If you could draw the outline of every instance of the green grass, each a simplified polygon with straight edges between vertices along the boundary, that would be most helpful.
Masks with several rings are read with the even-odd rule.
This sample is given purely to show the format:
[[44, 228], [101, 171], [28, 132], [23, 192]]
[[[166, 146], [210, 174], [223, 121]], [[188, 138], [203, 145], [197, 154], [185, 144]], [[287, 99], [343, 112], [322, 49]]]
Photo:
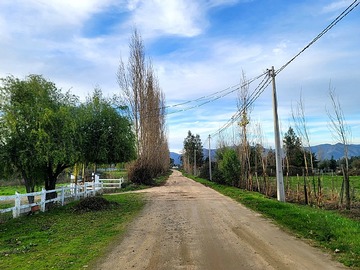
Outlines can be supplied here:
[[[15, 195], [15, 191], [16, 192], [20, 193], [25, 195], [26, 191], [25, 185], [18, 185], [14, 186], [0, 186], [0, 196], [1, 196]], [[59, 188], [63, 186], [69, 185], [71, 183], [62, 183], [56, 185], [56, 188]], [[35, 187], [35, 192], [40, 191], [41, 191], [42, 187]]]
[[122, 177], [125, 179], [127, 179], [127, 171], [121, 170], [117, 170], [115, 171], [106, 171], [101, 173], [100, 178], [113, 179], [118, 179]]
[[105, 210], [100, 212], [74, 213], [72, 209], [74, 203], [53, 210], [45, 213], [41, 213], [31, 216], [27, 216], [10, 220], [0, 225], [0, 258], [1, 270], [12, 269], [83, 269], [95, 261], [98, 257], [102, 256], [111, 242], [122, 236], [128, 223], [132, 220], [145, 204], [140, 194], [123, 194], [121, 195], [104, 196], [107, 200], [119, 202], [119, 205], [109, 210]]
[[[221, 185], [202, 179], [185, 175], [233, 199], [273, 220], [280, 225], [301, 238], [311, 239], [314, 245], [324, 248], [330, 253], [339, 261], [355, 269], [360, 269], [360, 222], [344, 217], [338, 213], [311, 207], [287, 203], [281, 203], [274, 199], [270, 199], [259, 193], [246, 191], [233, 187]], [[340, 252], [335, 254], [334, 252], [337, 248]]]
[[19, 185], [21, 186], [0, 186], [0, 196], [16, 195], [15, 194], [15, 192], [22, 193], [26, 193], [26, 189], [24, 185]]
[[[315, 176], [314, 177], [310, 176], [307, 179], [307, 183], [308, 187], [313, 193], [314, 189], [314, 182], [316, 190], [318, 190], [318, 179], [320, 176], [320, 183], [322, 190], [323, 195], [328, 200], [335, 196], [335, 197], [339, 197], [341, 191], [342, 181], [343, 180], [342, 176], [336, 175], [325, 175]], [[301, 193], [303, 189], [304, 180], [302, 176], [297, 177], [295, 176], [288, 177], [284, 176], [285, 186], [291, 190], [295, 192], [299, 183]], [[351, 197], [353, 197], [353, 201], [360, 201], [360, 176], [350, 176]], [[270, 181], [274, 186], [277, 179], [271, 176]]]

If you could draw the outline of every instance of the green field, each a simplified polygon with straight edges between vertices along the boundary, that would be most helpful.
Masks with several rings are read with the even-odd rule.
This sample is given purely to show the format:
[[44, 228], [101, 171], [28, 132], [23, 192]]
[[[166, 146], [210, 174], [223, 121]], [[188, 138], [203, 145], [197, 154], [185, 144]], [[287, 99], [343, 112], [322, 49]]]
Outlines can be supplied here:
[[[340, 200], [340, 196], [342, 188], [342, 176], [334, 175], [319, 175], [321, 176], [307, 177], [305, 179], [309, 202], [310, 204], [329, 205], [337, 205]], [[304, 177], [300, 176], [290, 176], [292, 177], [283, 176], [287, 200], [295, 202], [304, 203], [305, 199], [304, 192]], [[360, 176], [350, 176], [350, 193], [352, 202], [356, 203], [360, 202]], [[268, 177], [268, 195], [272, 196], [276, 196], [276, 177]], [[265, 193], [264, 182], [262, 177], [258, 177], [258, 179], [253, 179], [253, 185], [257, 186], [259, 182], [261, 193]]]

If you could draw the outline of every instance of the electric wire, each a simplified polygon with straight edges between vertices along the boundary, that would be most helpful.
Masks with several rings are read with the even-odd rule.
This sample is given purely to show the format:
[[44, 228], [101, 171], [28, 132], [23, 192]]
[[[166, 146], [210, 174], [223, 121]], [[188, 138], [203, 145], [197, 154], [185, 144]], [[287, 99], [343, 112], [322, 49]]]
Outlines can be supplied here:
[[[251, 79], [246, 81], [241, 84], [237, 84], [220, 91], [218, 91], [212, 94], [198, 98], [194, 100], [187, 101], [177, 104], [166, 106], [163, 108], [167, 109], [181, 106], [182, 105], [200, 101], [206, 99], [206, 100], [198, 104], [182, 109], [170, 112], [167, 112], [166, 115], [182, 112], [184, 112], [192, 109], [197, 108], [209, 103], [213, 102], [226, 96], [244, 87], [248, 86], [252, 83], [267, 74], [265, 72]], [[215, 96], [217, 95], [215, 94], [219, 94], [221, 93], [223, 94]], [[211, 97], [211, 99], [207, 98]]]
[[285, 64], [275, 72], [275, 75], [279, 74], [282, 71], [292, 62], [306, 50], [324, 35], [352, 11], [360, 4], [359, 0], [355, 0], [339, 15], [323, 30], [308, 44], [300, 51]]
[[223, 126], [216, 131], [211, 134], [210, 136], [214, 136], [219, 134], [223, 131], [229, 127], [239, 119], [245, 110], [251, 106], [259, 97], [265, 90], [270, 83], [271, 82], [269, 74], [268, 76], [264, 76], [263, 80], [262, 80], [249, 97], [248, 101], [244, 104], [243, 105]]
[[[266, 72], [259, 75], [250, 80], [247, 81], [242, 84], [237, 84], [211, 94], [203, 96], [193, 100], [190, 100], [175, 104], [161, 107], [163, 108], [160, 109], [165, 110], [182, 106], [188, 104], [194, 103], [201, 102], [201, 103], [182, 109], [170, 112], [165, 112], [165, 115], [168, 115], [187, 111], [192, 109], [197, 108], [222, 98], [244, 87], [248, 86], [256, 80], [260, 78], [264, 76], [264, 78], [250, 96], [248, 102], [241, 108], [220, 128], [215, 132], [214, 132], [209, 136], [214, 136], [220, 133], [229, 127], [238, 120], [241, 116], [244, 110], [251, 106], [260, 96], [271, 82], [270, 76], [265, 76], [263, 75], [269, 75], [267, 70]], [[359, 5], [359, 0], [354, 0], [352, 4], [351, 4], [339, 15], [323, 30], [309, 43], [300, 51], [280, 68], [275, 71], [275, 76], [285, 69], [292, 62], [324, 35]]]
[[[308, 44], [300, 51], [280, 68], [275, 71], [275, 76], [282, 71], [306, 50], [311, 46], [331, 29], [339, 22], [351, 12], [360, 4], [359, 0], [355, 0], [342, 12], [323, 30]], [[258, 91], [250, 98], [249, 103], [239, 110], [220, 128], [215, 132], [209, 136], [214, 136], [221, 133], [222, 131], [226, 129], [239, 119], [243, 111], [254, 103], [259, 96], [263, 93], [266, 88], [270, 83], [270, 77], [267, 77], [268, 80], [264, 83], [262, 87], [259, 87]], [[262, 84], [260, 82], [259, 86]]]

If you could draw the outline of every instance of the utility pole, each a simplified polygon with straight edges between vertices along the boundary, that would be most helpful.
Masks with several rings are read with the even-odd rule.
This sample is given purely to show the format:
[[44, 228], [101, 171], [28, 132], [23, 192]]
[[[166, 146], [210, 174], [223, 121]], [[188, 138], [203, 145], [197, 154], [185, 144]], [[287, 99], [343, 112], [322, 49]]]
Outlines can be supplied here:
[[274, 124], [275, 145], [276, 161], [276, 167], [277, 189], [277, 197], [278, 201], [285, 202], [285, 191], [284, 186], [283, 175], [281, 151], [280, 139], [279, 124], [278, 120], [277, 103], [276, 87], [275, 80], [275, 75], [276, 77], [275, 71], [273, 65], [271, 70], [269, 70], [269, 74], [272, 78], [273, 96], [273, 102]]
[[194, 147], [194, 176], [196, 176], [196, 150]]
[[211, 136], [210, 134], [208, 138], [209, 140], [209, 178], [211, 182], [212, 180], [212, 175], [211, 160], [211, 146], [210, 142], [211, 138]]

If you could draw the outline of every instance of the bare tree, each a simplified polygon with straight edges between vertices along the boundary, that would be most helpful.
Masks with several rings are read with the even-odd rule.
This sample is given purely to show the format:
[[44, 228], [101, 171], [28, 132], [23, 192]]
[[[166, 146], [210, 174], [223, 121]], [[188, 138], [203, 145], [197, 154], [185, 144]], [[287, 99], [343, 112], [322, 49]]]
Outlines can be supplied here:
[[329, 126], [335, 139], [339, 141], [343, 144], [344, 148], [345, 169], [343, 167], [343, 172], [344, 180], [343, 178], [345, 189], [346, 209], [350, 209], [351, 205], [350, 192], [349, 169], [349, 160], [348, 149], [350, 133], [350, 128], [346, 123], [342, 108], [340, 104], [339, 100], [335, 93], [335, 89], [329, 86], [329, 94], [332, 105], [333, 113], [328, 110], [327, 111], [328, 116], [330, 120]]
[[[256, 135], [256, 139], [257, 143], [256, 146], [256, 159], [259, 159], [262, 168], [263, 178], [263, 194], [268, 195], [267, 167], [268, 163], [267, 159], [267, 155], [264, 146], [264, 137], [261, 125], [260, 123], [256, 123], [254, 132]], [[257, 174], [256, 170], [255, 173]], [[260, 186], [259, 189], [260, 191]]]
[[122, 91], [121, 99], [122, 99], [128, 107], [129, 114], [134, 124], [137, 146], [137, 153], [139, 157], [141, 150], [140, 140], [141, 134], [140, 124], [141, 112], [141, 107], [144, 103], [145, 93], [144, 95], [145, 87], [145, 82], [146, 72], [145, 63], [144, 46], [141, 39], [140, 35], [135, 28], [129, 46], [130, 50], [130, 54], [127, 67], [124, 63], [121, 58], [119, 68], [117, 73], [117, 77], [118, 83]]
[[239, 124], [241, 131], [240, 133], [241, 141], [239, 148], [239, 154], [241, 165], [241, 176], [239, 184], [240, 187], [244, 187], [251, 190], [251, 174], [250, 153], [250, 149], [248, 139], [248, 133], [247, 128], [250, 122], [250, 117], [249, 117], [251, 110], [248, 105], [250, 97], [248, 84], [246, 84], [246, 77], [244, 72], [242, 72], [242, 80], [241, 78], [242, 85], [238, 93], [238, 98], [237, 103], [238, 109], [241, 115]]
[[[311, 173], [313, 182], [313, 190], [316, 198], [320, 198], [316, 194], [314, 171], [313, 156], [311, 152], [311, 147], [309, 134], [308, 132], [306, 119], [305, 114], [305, 109], [303, 99], [300, 93], [300, 99], [297, 105], [295, 113], [292, 107], [292, 116], [296, 129], [301, 141], [301, 145], [303, 153], [305, 169], [306, 178], [310, 177], [309, 176], [309, 165], [308, 158], [310, 162]], [[311, 200], [311, 187], [308, 194]], [[304, 182], [305, 193], [306, 191], [306, 182]], [[318, 203], [320, 203], [319, 201], [318, 199]], [[306, 147], [308, 150], [307, 152]], [[309, 158], [308, 154], [309, 152]]]
[[303, 99], [301, 93], [300, 96], [300, 100], [297, 104], [296, 113], [292, 110], [292, 117], [294, 121], [295, 125], [295, 127], [301, 139], [304, 153], [304, 157], [305, 167], [307, 174], [309, 173], [308, 170], [308, 164], [306, 152], [307, 152], [304, 146], [304, 142], [310, 153], [309, 157], [310, 161], [311, 174], [314, 170], [313, 158], [311, 152], [311, 147], [309, 134], [308, 132], [306, 119], [305, 114], [305, 109]]
[[118, 71], [117, 77], [119, 85], [122, 91], [121, 98], [128, 108], [130, 116], [133, 122], [136, 136], [137, 152], [137, 159], [131, 168], [132, 175], [128, 177], [135, 182], [145, 183], [168, 169], [170, 159], [167, 140], [167, 133], [165, 119], [165, 97], [161, 90], [150, 60], [145, 61], [144, 46], [139, 33], [135, 29], [130, 42], [130, 54], [127, 67], [121, 59]]

